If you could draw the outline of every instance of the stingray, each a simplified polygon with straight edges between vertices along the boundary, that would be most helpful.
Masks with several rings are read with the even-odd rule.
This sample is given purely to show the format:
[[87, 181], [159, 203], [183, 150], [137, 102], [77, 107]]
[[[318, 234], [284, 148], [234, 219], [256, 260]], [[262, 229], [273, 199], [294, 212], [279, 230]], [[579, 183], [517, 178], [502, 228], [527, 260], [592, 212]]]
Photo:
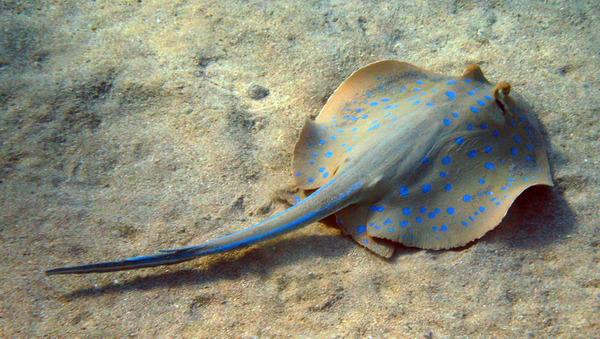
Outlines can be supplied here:
[[391, 257], [396, 242], [409, 247], [437, 250], [462, 246], [481, 237], [500, 223], [514, 201], [526, 189], [535, 185], [553, 185], [547, 157], [536, 118], [527, 104], [505, 81], [491, 85], [478, 65], [469, 65], [461, 77], [452, 77], [428, 71], [404, 62], [385, 60], [368, 65], [356, 71], [337, 88], [315, 120], [307, 119], [294, 149], [293, 170], [298, 188], [313, 194], [298, 195], [293, 199], [295, 204], [286, 210], [246, 229], [198, 245], [163, 251], [157, 254], [129, 258], [121, 260], [52, 269], [47, 274], [107, 272], [179, 263], [203, 256], [237, 249], [296, 230], [331, 215], [335, 215], [338, 226], [359, 244], [382, 257]]

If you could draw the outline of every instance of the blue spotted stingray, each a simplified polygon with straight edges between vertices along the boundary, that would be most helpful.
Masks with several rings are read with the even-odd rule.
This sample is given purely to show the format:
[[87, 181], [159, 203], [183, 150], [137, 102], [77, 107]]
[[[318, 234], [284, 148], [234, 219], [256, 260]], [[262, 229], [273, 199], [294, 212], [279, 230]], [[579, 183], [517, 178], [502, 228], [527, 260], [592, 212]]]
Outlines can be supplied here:
[[445, 249], [464, 245], [479, 238], [499, 224], [516, 198], [526, 189], [534, 185], [553, 185], [546, 154], [535, 116], [521, 97], [506, 83], [490, 84], [477, 65], [469, 65], [461, 77], [451, 77], [427, 71], [407, 63], [387, 60], [374, 63], [358, 70], [339, 86], [315, 120], [306, 120], [295, 148], [293, 166], [297, 185], [304, 190], [317, 190], [309, 195], [296, 196], [292, 207], [253, 226], [199, 245], [164, 251], [160, 253], [114, 261], [51, 269], [48, 274], [107, 272], [179, 263], [206, 255], [233, 250], [284, 234], [334, 214], [339, 226], [359, 244], [384, 257], [392, 256], [395, 243], [427, 249]]

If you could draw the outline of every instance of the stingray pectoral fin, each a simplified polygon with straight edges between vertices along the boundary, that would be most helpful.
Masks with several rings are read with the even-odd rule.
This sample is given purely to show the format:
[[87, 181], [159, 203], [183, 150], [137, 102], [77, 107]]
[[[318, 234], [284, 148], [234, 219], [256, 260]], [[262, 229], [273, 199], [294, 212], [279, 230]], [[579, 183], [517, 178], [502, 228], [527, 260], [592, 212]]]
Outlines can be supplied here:
[[162, 253], [150, 255], [127, 258], [122, 260], [96, 263], [74, 266], [57, 268], [45, 271], [46, 275], [75, 274], [100, 273], [144, 268], [165, 265], [175, 264], [194, 259], [205, 254], [202, 250], [204, 248], [203, 244], [198, 246], [188, 247], [179, 249], [167, 250]]

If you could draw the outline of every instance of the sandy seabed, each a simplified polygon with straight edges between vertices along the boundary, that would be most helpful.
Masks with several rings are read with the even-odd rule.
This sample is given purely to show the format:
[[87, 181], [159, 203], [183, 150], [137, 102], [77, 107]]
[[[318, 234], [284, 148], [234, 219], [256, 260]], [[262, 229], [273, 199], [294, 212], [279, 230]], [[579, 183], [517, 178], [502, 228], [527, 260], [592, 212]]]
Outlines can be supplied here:
[[[588, 338], [600, 336], [599, 126], [600, 102], [600, 5], [595, 1], [226, 1], [10, 1], [0, 1], [0, 336], [7, 338], [52, 337], [235, 337], [514, 338]], [[330, 225], [317, 223], [293, 233], [240, 251], [203, 258], [180, 265], [117, 273], [46, 277], [45, 268], [126, 257], [195, 244], [244, 228], [288, 207], [278, 193], [294, 186], [290, 165], [294, 143], [306, 116], [315, 116], [336, 87], [355, 69], [382, 58], [406, 61], [440, 73], [459, 75], [467, 64], [478, 63], [492, 82], [507, 81], [529, 102], [542, 123], [556, 187], [532, 187], [517, 200], [500, 226], [467, 247], [446, 251], [428, 251], [398, 247], [392, 260], [383, 260], [363, 249]]]

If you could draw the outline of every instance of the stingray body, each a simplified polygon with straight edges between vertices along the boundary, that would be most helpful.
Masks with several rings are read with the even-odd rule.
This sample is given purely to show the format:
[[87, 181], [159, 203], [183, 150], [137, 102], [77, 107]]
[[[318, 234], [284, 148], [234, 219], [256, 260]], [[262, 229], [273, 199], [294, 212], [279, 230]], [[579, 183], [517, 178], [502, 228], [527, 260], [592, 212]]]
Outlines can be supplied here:
[[334, 214], [340, 227], [359, 244], [384, 257], [392, 256], [394, 243], [428, 249], [445, 249], [464, 245], [480, 237], [499, 224], [518, 195], [532, 185], [552, 185], [548, 161], [535, 116], [520, 96], [511, 90], [507, 83], [490, 84], [478, 66], [470, 65], [461, 77], [451, 77], [427, 71], [406, 63], [388, 60], [374, 63], [358, 70], [339, 86], [315, 120], [307, 120], [295, 148], [293, 167], [297, 185], [304, 190], [317, 190], [306, 198], [295, 197], [296, 204], [283, 212], [246, 229], [199, 245], [166, 251], [156, 254], [115, 261], [52, 269], [47, 274], [107, 272], [178, 263], [202, 256], [236, 249], [286, 233]]

